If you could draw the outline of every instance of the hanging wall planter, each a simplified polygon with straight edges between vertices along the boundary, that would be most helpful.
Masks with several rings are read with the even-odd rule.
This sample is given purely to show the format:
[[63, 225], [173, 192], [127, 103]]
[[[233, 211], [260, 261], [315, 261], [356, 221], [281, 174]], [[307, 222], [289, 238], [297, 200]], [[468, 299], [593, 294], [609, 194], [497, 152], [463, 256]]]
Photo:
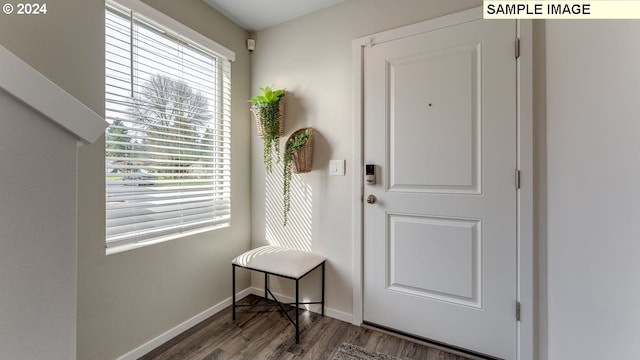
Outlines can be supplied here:
[[288, 219], [288, 213], [290, 209], [290, 189], [292, 173], [306, 173], [311, 171], [313, 152], [313, 128], [304, 128], [296, 131], [289, 137], [285, 144], [285, 148], [283, 156], [284, 167], [283, 174], [283, 225], [286, 226]]
[[287, 142], [287, 146], [291, 145], [289, 148], [291, 152], [292, 173], [306, 173], [311, 171], [313, 151], [313, 128], [307, 128], [305, 129], [299, 129], [290, 136]]
[[252, 111], [256, 117], [258, 131], [258, 135], [264, 139], [264, 149], [263, 154], [266, 172], [271, 174], [272, 168], [272, 161], [274, 154], [277, 160], [280, 156], [280, 148], [279, 141], [284, 129], [284, 103], [285, 89], [273, 90], [269, 87], [260, 88], [261, 94], [253, 97], [250, 99]]
[[[285, 100], [286, 96], [284, 94], [280, 99], [278, 103], [278, 119], [277, 117], [278, 125], [278, 134], [281, 138], [284, 133], [284, 122]], [[258, 138], [263, 138], [263, 128], [261, 118], [261, 112], [254, 106], [252, 106], [251, 111], [254, 117], [256, 124]]]

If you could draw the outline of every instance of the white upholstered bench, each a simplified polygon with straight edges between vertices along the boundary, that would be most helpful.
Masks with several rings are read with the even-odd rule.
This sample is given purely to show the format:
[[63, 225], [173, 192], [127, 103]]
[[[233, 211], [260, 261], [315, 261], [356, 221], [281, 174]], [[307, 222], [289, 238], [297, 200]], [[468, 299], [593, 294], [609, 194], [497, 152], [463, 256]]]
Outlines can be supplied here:
[[[325, 282], [325, 258], [314, 253], [274, 246], [263, 246], [244, 253], [232, 260], [232, 304], [233, 320], [236, 320], [236, 307], [274, 305], [278, 306], [284, 314], [294, 326], [296, 343], [299, 343], [299, 306], [307, 304], [321, 304], [321, 315], [324, 316]], [[270, 295], [276, 303], [258, 304], [236, 304], [236, 294], [235, 277], [236, 267], [246, 268], [250, 270], [264, 273], [265, 281], [265, 294], [264, 298], [268, 300]], [[299, 280], [320, 267], [322, 271], [322, 289], [321, 301], [311, 302], [299, 302]], [[281, 303], [268, 288], [268, 279], [269, 275], [295, 280], [295, 303]], [[295, 321], [289, 314], [283, 305], [295, 305]]]

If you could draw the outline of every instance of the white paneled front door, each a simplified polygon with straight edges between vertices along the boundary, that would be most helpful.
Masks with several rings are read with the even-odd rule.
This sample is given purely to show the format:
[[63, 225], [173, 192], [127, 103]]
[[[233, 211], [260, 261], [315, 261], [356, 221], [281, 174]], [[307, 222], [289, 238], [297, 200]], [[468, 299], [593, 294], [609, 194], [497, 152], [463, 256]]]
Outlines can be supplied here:
[[515, 314], [517, 280], [516, 227], [517, 203], [514, 176], [516, 168], [516, 60], [514, 55], [515, 21], [486, 21], [481, 19], [451, 25], [438, 21], [430, 31], [364, 47], [364, 162], [375, 166], [376, 185], [364, 185], [364, 197], [372, 202], [364, 204], [364, 321], [421, 337], [505, 359], [516, 359], [517, 326]]

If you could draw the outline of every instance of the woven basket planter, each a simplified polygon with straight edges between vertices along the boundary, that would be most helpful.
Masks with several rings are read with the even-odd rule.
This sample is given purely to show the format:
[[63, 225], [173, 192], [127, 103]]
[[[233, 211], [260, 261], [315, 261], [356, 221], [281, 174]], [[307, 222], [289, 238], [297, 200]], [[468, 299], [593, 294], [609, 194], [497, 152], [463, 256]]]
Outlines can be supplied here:
[[[285, 102], [286, 94], [280, 98], [278, 105], [278, 110], [279, 134], [281, 137], [284, 133], [284, 120]], [[251, 111], [254, 117], [256, 123], [257, 129], [257, 133], [259, 138], [263, 138], [263, 134], [262, 125], [260, 119], [260, 112], [252, 108]]]
[[[312, 167], [313, 147], [313, 128], [311, 135], [303, 147], [296, 151], [291, 153], [292, 163], [292, 173], [306, 173], [310, 172]], [[288, 137], [287, 144], [290, 138], [292, 139], [297, 135], [307, 130], [308, 129], [304, 128], [296, 131]]]

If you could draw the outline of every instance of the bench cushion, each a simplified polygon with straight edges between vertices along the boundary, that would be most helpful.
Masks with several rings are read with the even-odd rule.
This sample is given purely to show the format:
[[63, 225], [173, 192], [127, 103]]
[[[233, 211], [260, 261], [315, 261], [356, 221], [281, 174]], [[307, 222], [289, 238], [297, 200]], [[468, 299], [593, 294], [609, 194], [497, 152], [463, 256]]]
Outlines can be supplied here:
[[232, 264], [277, 275], [298, 279], [317, 266], [324, 262], [325, 258], [314, 253], [274, 246], [263, 246], [244, 253], [232, 260]]

